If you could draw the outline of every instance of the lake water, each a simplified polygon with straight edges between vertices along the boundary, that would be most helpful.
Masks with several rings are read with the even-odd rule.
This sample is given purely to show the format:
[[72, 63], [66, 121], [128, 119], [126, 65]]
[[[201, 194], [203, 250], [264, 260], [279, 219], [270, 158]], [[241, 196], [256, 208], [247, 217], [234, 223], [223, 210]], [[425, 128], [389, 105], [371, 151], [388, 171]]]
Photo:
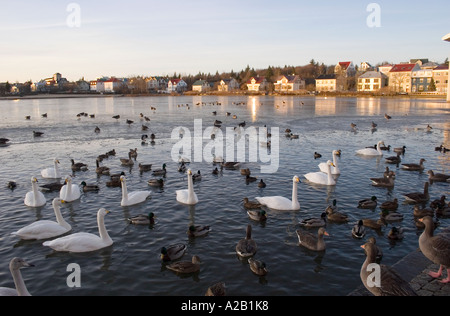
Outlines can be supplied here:
[[[226, 282], [229, 295], [246, 296], [346, 295], [361, 284], [359, 272], [366, 255], [360, 247], [368, 237], [375, 236], [384, 253], [383, 263], [393, 264], [418, 247], [419, 230], [414, 226], [412, 206], [405, 204], [403, 194], [422, 190], [428, 178], [426, 170], [449, 174], [449, 154], [437, 152], [433, 149], [441, 144], [450, 147], [449, 104], [439, 100], [427, 100], [360, 98], [208, 96], [190, 97], [174, 97], [41, 99], [0, 101], [0, 136], [11, 139], [11, 145], [0, 148], [0, 286], [14, 287], [8, 266], [11, 257], [22, 257], [36, 266], [21, 270], [31, 295], [74, 295], [203, 296], [209, 286], [219, 281]], [[246, 128], [279, 128], [279, 166], [276, 173], [262, 174], [259, 162], [243, 162], [239, 168], [249, 168], [255, 176], [267, 183], [267, 187], [261, 190], [256, 183], [247, 183], [239, 170], [224, 170], [218, 177], [210, 172], [216, 167], [207, 161], [191, 162], [190, 168], [203, 174], [202, 180], [193, 186], [200, 202], [194, 206], [184, 206], [175, 200], [175, 190], [188, 188], [186, 175], [178, 171], [178, 162], [172, 159], [171, 150], [181, 140], [172, 136], [173, 129], [182, 125], [194, 133], [195, 119], [202, 119], [202, 130], [212, 126], [216, 119], [222, 121], [222, 131], [246, 121]], [[64, 175], [72, 173], [70, 159], [88, 164], [89, 171], [75, 173], [74, 183], [86, 182], [99, 185], [101, 191], [83, 193], [79, 201], [62, 206], [62, 215], [72, 226], [72, 232], [88, 232], [97, 234], [96, 213], [101, 206], [111, 211], [105, 219], [107, 229], [114, 243], [111, 247], [87, 254], [58, 253], [42, 245], [42, 241], [21, 241], [11, 233], [37, 220], [54, 218], [51, 202], [59, 193], [45, 193], [47, 204], [39, 209], [24, 206], [24, 195], [31, 190], [30, 178], [35, 175], [41, 184], [52, 182], [41, 177], [40, 170], [52, 166], [53, 158], [58, 158]], [[339, 210], [350, 217], [349, 224], [327, 224], [326, 251], [318, 254], [299, 247], [296, 232], [300, 219], [319, 216], [333, 200], [337, 198]], [[398, 198], [404, 221], [387, 226], [380, 235], [369, 229], [364, 240], [353, 239], [351, 232], [354, 223], [361, 218], [379, 219], [380, 208], [374, 211], [357, 209], [358, 201], [376, 195], [381, 202]], [[243, 206], [243, 197], [279, 195], [291, 198], [293, 175], [301, 177], [298, 192], [300, 211], [273, 212], [269, 210], [266, 224], [250, 221]], [[126, 172], [129, 191], [151, 190], [151, 199], [137, 206], [121, 207], [121, 188], [106, 188], [107, 176], [98, 177], [95, 171], [95, 158], [114, 148], [118, 154], [101, 162], [115, 173]], [[182, 278], [166, 268], [159, 258], [161, 247], [180, 242], [187, 244], [186, 260], [197, 254], [202, 261], [200, 273]], [[415, 164], [422, 158], [426, 159], [424, 172], [410, 172], [385, 163], [384, 158], [364, 158], [356, 155], [355, 150], [376, 144], [380, 140], [393, 147], [407, 146], [402, 162]], [[269, 272], [264, 278], [254, 275], [246, 262], [239, 259], [235, 252], [236, 243], [244, 237], [247, 224], [253, 225], [253, 237], [259, 246], [256, 257], [266, 263]], [[332, 158], [334, 149], [343, 150], [338, 162], [342, 173], [334, 187], [315, 186], [308, 183], [303, 175], [318, 170], [318, 164]], [[152, 176], [151, 171], [141, 174], [136, 163], [132, 168], [120, 166], [119, 158], [126, 157], [130, 148], [138, 148], [137, 162], [153, 164], [153, 170], [165, 163], [168, 171], [163, 189], [154, 189], [146, 183]], [[395, 187], [391, 190], [373, 187], [369, 178], [382, 176], [387, 165], [396, 172]], [[157, 221], [153, 228], [129, 225], [127, 218], [150, 211], [155, 213]], [[66, 269], [70, 263], [78, 263], [81, 269], [81, 288], [69, 288], [66, 281], [70, 273]], [[191, 239], [185, 233], [192, 223], [211, 226], [212, 230], [206, 237]], [[430, 187], [431, 201], [449, 193], [449, 183], [433, 183]], [[396, 242], [389, 241], [387, 234], [393, 225], [404, 227], [404, 240]], [[155, 143], [142, 146], [140, 136], [152, 133], [156, 135]], [[287, 127], [300, 136], [297, 140], [286, 138], [284, 132]], [[211, 141], [206, 132], [201, 141], [204, 149]], [[16, 181], [18, 187], [12, 191], [5, 186], [10, 181]], [[76, 116], [81, 112], [95, 114], [95, 118]], [[448, 227], [450, 219], [440, 219], [441, 227]], [[141, 121], [140, 112], [149, 117], [151, 122]], [[33, 137], [33, 131], [45, 132], [41, 138]], [[372, 120], [379, 125], [375, 132], [371, 128]], [[314, 152], [322, 153], [322, 158], [314, 160]], [[102, 130], [99, 134], [93, 133], [96, 125]], [[357, 125], [357, 131], [350, 129], [351, 122]], [[392, 116], [391, 121], [384, 118], [385, 112]], [[433, 128], [430, 133], [425, 130], [429, 123]], [[142, 125], [147, 125], [150, 130], [143, 132]], [[119, 120], [112, 119], [112, 115], [121, 115]], [[126, 123], [126, 118], [135, 121], [130, 125]], [[385, 152], [385, 157], [392, 156], [394, 152]]]

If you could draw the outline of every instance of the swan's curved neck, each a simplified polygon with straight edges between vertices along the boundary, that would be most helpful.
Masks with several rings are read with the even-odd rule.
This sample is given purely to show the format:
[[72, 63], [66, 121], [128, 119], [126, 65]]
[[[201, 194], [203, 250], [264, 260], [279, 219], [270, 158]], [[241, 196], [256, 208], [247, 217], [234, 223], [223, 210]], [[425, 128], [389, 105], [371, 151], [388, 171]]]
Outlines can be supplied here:
[[68, 226], [68, 224], [64, 219], [62, 215], [60, 210], [60, 206], [59, 205], [55, 205], [54, 208], [54, 210], [57, 222], [60, 225], [66, 227]]
[[34, 181], [32, 181], [32, 189], [34, 197], [35, 202], [38, 196], [38, 192], [37, 183]]
[[59, 177], [60, 175], [59, 166], [58, 168], [58, 164], [55, 160], [54, 164], [55, 174], [56, 177]]
[[338, 166], [337, 157], [336, 153], [333, 153], [333, 163], [335, 166], [336, 169]]
[[23, 279], [23, 278], [19, 269], [11, 269], [11, 273], [19, 296], [31, 296], [31, 295], [28, 291]]
[[97, 217], [99, 232], [100, 238], [105, 242], [112, 242], [112, 240], [109, 235], [106, 229], [104, 219], [105, 216], [101, 214], [98, 214]]
[[382, 154], [381, 145], [381, 143], [378, 143], [377, 146], [377, 150], [379, 154]]
[[66, 184], [67, 188], [66, 193], [66, 197], [69, 197], [70, 196], [72, 192], [71, 193], [72, 189], [72, 181], [70, 180], [68, 180]]
[[295, 181], [293, 181], [292, 199], [292, 205], [293, 209], [298, 209], [300, 207], [299, 205], [297, 193], [298, 187], [298, 183]]
[[327, 178], [328, 184], [332, 184], [334, 181], [332, 177], [331, 165], [329, 164], [327, 164]]
[[125, 181], [123, 181], [122, 184], [122, 199], [124, 200], [128, 200], [128, 195], [127, 186]]
[[188, 203], [193, 202], [194, 202], [194, 198], [193, 181], [191, 173], [189, 176], [188, 174]]

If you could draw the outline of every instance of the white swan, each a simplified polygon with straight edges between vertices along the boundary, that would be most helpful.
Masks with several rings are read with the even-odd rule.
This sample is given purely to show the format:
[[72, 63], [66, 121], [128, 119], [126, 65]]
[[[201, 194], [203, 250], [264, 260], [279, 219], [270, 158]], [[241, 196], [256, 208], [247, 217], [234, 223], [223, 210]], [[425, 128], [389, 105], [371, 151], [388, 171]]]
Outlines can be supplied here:
[[377, 144], [376, 149], [372, 148], [367, 148], [361, 149], [356, 151], [356, 153], [360, 155], [371, 156], [382, 156], [383, 154], [382, 150], [381, 149], [381, 145], [385, 145], [383, 141], [379, 141]]
[[24, 201], [25, 205], [32, 207], [40, 207], [46, 204], [46, 200], [45, 197], [42, 192], [38, 191], [37, 181], [38, 183], [38, 181], [36, 177], [32, 177], [31, 180], [32, 187], [32, 191], [26, 193], [26, 195]]
[[60, 179], [61, 177], [61, 173], [58, 166], [60, 163], [58, 159], [54, 159], [54, 167], [52, 168], [47, 168], [41, 171], [41, 176], [44, 178], [56, 179]]
[[104, 219], [105, 215], [109, 213], [106, 209], [102, 208], [97, 212], [97, 220], [99, 232], [99, 236], [89, 233], [82, 232], [73, 234], [50, 241], [43, 242], [43, 246], [47, 246], [57, 251], [79, 253], [95, 251], [112, 245], [113, 241], [110, 237], [107, 231], [105, 226]]
[[176, 200], [181, 203], [189, 205], [194, 205], [198, 203], [199, 201], [197, 196], [193, 189], [193, 177], [192, 172], [190, 169], [187, 171], [188, 179], [188, 189], [182, 190], [177, 190], [176, 193]]
[[141, 203], [145, 201], [149, 196], [150, 195], [150, 191], [140, 191], [128, 192], [126, 183], [126, 179], [125, 176], [121, 176], [120, 178], [122, 189], [122, 195], [121, 206], [129, 206]]
[[76, 184], [72, 184], [72, 178], [71, 176], [67, 176], [65, 180], [65, 185], [61, 188], [60, 193], [60, 199], [65, 201], [68, 202], [72, 202], [80, 198], [81, 194], [81, 192], [80, 187]]
[[276, 210], [284, 211], [285, 210], [300, 210], [300, 205], [298, 201], [297, 192], [298, 184], [300, 180], [298, 176], [294, 176], [293, 178], [292, 197], [292, 201], [287, 198], [280, 196], [278, 196], [256, 197], [256, 200], [261, 204], [266, 206], [271, 209]]
[[330, 161], [327, 161], [327, 172], [325, 173], [321, 172], [312, 172], [304, 175], [305, 178], [309, 181], [313, 183], [332, 186], [337, 184], [332, 175], [331, 167], [335, 165]]
[[11, 259], [9, 266], [15, 285], [16, 289], [8, 288], [4, 287], [0, 287], [0, 296], [31, 296], [27, 289], [20, 271], [21, 267], [33, 267], [33, 265], [20, 258], [16, 258]]
[[11, 234], [17, 236], [22, 239], [27, 240], [39, 240], [51, 238], [59, 236], [64, 234], [71, 230], [71, 225], [66, 222], [62, 216], [60, 209], [63, 202], [60, 198], [55, 198], [52, 203], [57, 222], [48, 220], [43, 220], [37, 221]]
[[[333, 175], [338, 175], [341, 173], [339, 168], [337, 158], [338, 152], [339, 151], [335, 150], [332, 152], [333, 158], [333, 163], [335, 166], [331, 168], [331, 171]], [[328, 169], [328, 164], [324, 162], [319, 164], [319, 167], [322, 172], [327, 173]]]

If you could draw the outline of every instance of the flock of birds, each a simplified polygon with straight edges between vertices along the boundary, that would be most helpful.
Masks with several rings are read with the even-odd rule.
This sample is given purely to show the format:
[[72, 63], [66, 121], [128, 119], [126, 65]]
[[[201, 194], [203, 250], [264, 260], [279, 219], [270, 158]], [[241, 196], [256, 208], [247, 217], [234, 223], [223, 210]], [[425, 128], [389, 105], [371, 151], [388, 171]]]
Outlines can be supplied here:
[[[31, 191], [26, 193], [24, 204], [31, 207], [43, 207], [47, 202], [42, 190], [59, 191], [59, 197], [52, 201], [56, 221], [39, 220], [11, 234], [25, 240], [44, 240], [43, 245], [56, 251], [79, 253], [91, 252], [111, 246], [113, 242], [105, 226], [105, 216], [110, 212], [103, 208], [98, 209], [97, 218], [99, 234], [80, 232], [69, 234], [72, 230], [71, 225], [65, 221], [61, 213], [61, 205], [81, 199], [81, 192], [100, 190], [98, 186], [83, 182], [79, 185], [73, 183], [72, 177], [68, 174], [63, 185], [58, 182], [38, 187], [38, 180], [35, 176], [31, 177]], [[441, 266], [440, 271], [429, 273], [434, 279], [442, 276], [443, 269], [447, 268], [448, 277], [440, 282], [450, 283], [450, 235], [446, 234], [433, 235], [436, 224], [432, 216], [450, 216], [450, 203], [446, 203], [445, 196], [432, 202], [429, 208], [422, 208], [430, 199], [427, 181], [422, 192], [412, 192], [404, 195], [406, 202], [413, 204], [418, 227], [425, 228], [419, 239], [420, 249], [426, 257]], [[362, 247], [366, 254], [366, 259], [362, 265], [360, 277], [365, 287], [375, 295], [416, 295], [407, 283], [390, 267], [381, 264], [381, 287], [372, 287], [367, 284], [368, 277], [367, 266], [372, 263], [380, 263], [382, 258], [382, 250], [377, 246], [375, 237], [371, 237]], [[333, 200], [333, 204], [328, 206], [319, 218], [307, 218], [298, 222], [302, 228], [296, 230], [299, 245], [313, 251], [325, 251], [326, 245], [324, 237], [329, 236], [325, 228], [328, 222], [345, 223], [349, 221], [348, 216], [338, 211], [337, 200]], [[246, 197], [242, 200], [248, 216], [252, 221], [263, 222], [267, 220], [267, 209], [279, 211], [296, 211], [300, 209], [297, 192], [300, 179], [297, 175], [292, 178], [292, 195], [290, 199], [284, 196], [269, 196], [257, 197], [252, 202]], [[112, 175], [109, 168], [99, 164], [104, 159], [116, 155], [115, 149], [96, 158], [96, 174], [111, 176], [111, 181], [106, 185], [121, 187], [122, 193], [120, 206], [130, 206], [145, 202], [150, 197], [150, 191], [128, 191], [127, 180], [124, 172]], [[166, 268], [180, 274], [195, 273], [200, 270], [201, 259], [195, 254], [190, 261], [180, 261], [187, 249], [186, 245], [180, 243], [161, 248], [161, 260], [168, 263]], [[402, 220], [403, 216], [397, 212], [398, 200], [386, 201], [380, 205], [382, 214], [379, 220], [365, 219], [358, 220], [352, 229], [353, 238], [364, 239], [366, 228], [381, 230], [387, 223]], [[245, 238], [239, 240], [235, 247], [236, 253], [239, 257], [247, 260], [250, 268], [256, 275], [263, 276], [268, 273], [266, 263], [255, 258], [258, 247], [256, 241], [252, 237], [252, 225], [247, 225]], [[308, 182], [327, 186], [335, 186], [341, 173], [338, 159], [341, 155], [341, 150], [332, 150], [332, 160], [318, 164], [319, 170], [303, 175]], [[178, 171], [187, 174], [187, 188], [176, 191], [176, 201], [185, 205], [196, 205], [200, 201], [194, 189], [194, 182], [201, 180], [201, 172], [194, 173], [187, 166], [190, 162], [180, 157]], [[33, 266], [21, 258], [13, 258], [10, 263], [10, 271], [16, 284], [16, 289], [0, 288], [0, 295], [30, 295], [21, 276], [20, 268]], [[355, 151], [358, 156], [383, 156], [385, 151], [391, 150], [390, 146], [386, 147], [382, 140], [375, 145]], [[383, 178], [370, 178], [374, 186], [390, 187], [394, 185], [395, 173], [387, 167]], [[54, 159], [52, 167], [41, 170], [41, 176], [46, 179], [62, 179], [59, 159]], [[156, 216], [151, 212], [129, 218], [130, 223], [136, 225], [154, 225]], [[162, 187], [167, 170], [164, 163], [162, 168], [153, 170], [153, 175], [159, 177], [148, 181], [148, 185]], [[237, 170], [240, 166], [240, 162], [226, 162], [220, 157], [215, 157], [213, 163], [220, 164], [220, 170], [216, 167], [211, 173], [217, 174], [225, 168]], [[210, 226], [191, 225], [186, 233], [191, 237], [199, 237], [207, 235], [211, 230]], [[407, 147], [403, 146], [392, 150], [398, 155], [385, 158], [387, 163], [399, 165]], [[373, 197], [358, 201], [358, 208], [367, 209], [375, 209], [378, 205], [377, 197]], [[129, 149], [128, 158], [120, 158], [121, 166], [134, 166], [137, 156], [137, 149]], [[208, 288], [206, 295], [225, 295], [225, 284], [220, 282]], [[437, 174], [428, 169], [429, 181], [450, 182], [450, 175]], [[402, 164], [402, 170], [423, 171], [425, 159], [421, 159], [418, 164]], [[87, 164], [71, 160], [71, 168], [73, 172], [89, 170]], [[393, 227], [387, 236], [392, 239], [402, 239], [402, 228]], [[258, 181], [248, 169], [239, 169], [247, 183]], [[143, 172], [152, 171], [152, 166], [139, 163], [139, 170]], [[287, 128], [286, 137], [299, 138]], [[260, 188], [267, 187], [262, 178], [258, 184]], [[314, 159], [322, 158], [321, 154], [314, 152]], [[148, 117], [141, 114], [141, 120], [151, 121]], [[10, 141], [2, 137], [0, 144], [5, 144]], [[10, 182], [7, 187], [14, 189], [16, 183]], [[446, 152], [445, 148], [441, 145], [436, 151]], [[317, 228], [317, 233], [311, 233], [308, 228]], [[143, 143], [148, 138], [143, 135], [141, 139]], [[221, 122], [216, 120], [215, 125], [220, 127]], [[134, 124], [132, 120], [127, 120], [127, 124]], [[245, 121], [238, 126], [245, 127]], [[121, 119], [118, 114], [114, 119]], [[151, 139], [156, 139], [153, 133]]]

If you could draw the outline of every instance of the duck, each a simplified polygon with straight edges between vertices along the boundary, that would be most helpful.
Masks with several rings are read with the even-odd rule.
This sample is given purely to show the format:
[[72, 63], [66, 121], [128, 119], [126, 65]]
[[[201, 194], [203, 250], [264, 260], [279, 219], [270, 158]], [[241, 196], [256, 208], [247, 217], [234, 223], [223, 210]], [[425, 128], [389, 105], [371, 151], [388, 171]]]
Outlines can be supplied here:
[[42, 192], [38, 191], [38, 187], [37, 184], [38, 180], [34, 175], [31, 179], [32, 191], [27, 192], [25, 196], [24, 203], [26, 205], [30, 207], [41, 207], [45, 205], [46, 204], [46, 200], [44, 195]]
[[373, 229], [377, 231], [381, 230], [385, 225], [386, 227], [386, 221], [382, 218], [381, 218], [377, 220], [369, 219], [362, 219], [362, 222], [365, 227]]
[[117, 120], [120, 119], [120, 115], [115, 115], [111, 117], [115, 119]]
[[240, 171], [241, 175], [248, 176], [246, 175], [251, 175], [251, 172], [249, 168], [245, 168], [247, 169], [241, 169]]
[[17, 186], [17, 183], [14, 181], [8, 181], [7, 186], [10, 190], [14, 190]]
[[[360, 279], [367, 290], [375, 296], [417, 296], [417, 294], [405, 280], [400, 277], [396, 271], [389, 266], [382, 264], [378, 265], [380, 271], [379, 275], [378, 284], [374, 284], [373, 275], [373, 268], [369, 268], [371, 264], [377, 264], [377, 245], [372, 242], [367, 242], [360, 247], [365, 250], [366, 258], [360, 270]], [[372, 280], [372, 283], [368, 282]]]
[[211, 162], [216, 163], [223, 163], [224, 161], [223, 157], [219, 156], [215, 156], [215, 154], [213, 154], [213, 161]]
[[157, 169], [152, 172], [153, 175], [158, 176], [165, 176], [167, 172], [166, 168], [166, 164], [163, 164], [162, 167], [162, 169]]
[[64, 184], [63, 184], [56, 182], [52, 182], [54, 183], [50, 183], [42, 185], [39, 186], [41, 190], [41, 191], [52, 192], [58, 191], [59, 192]]
[[81, 253], [90, 252], [102, 249], [110, 246], [113, 244], [113, 240], [110, 237], [106, 229], [104, 221], [105, 216], [110, 213], [109, 211], [104, 208], [100, 208], [97, 214], [97, 221], [99, 232], [99, 236], [89, 233], [82, 232], [73, 234], [53, 240], [44, 242], [43, 246], [49, 247], [56, 251], [63, 252]]
[[121, 187], [120, 175], [121, 176], [125, 176], [125, 174], [126, 173], [122, 172], [119, 174], [110, 175], [110, 181], [106, 182], [106, 186], [109, 187]]
[[360, 239], [364, 238], [365, 234], [366, 234], [365, 227], [363, 221], [364, 220], [360, 220], [353, 226], [352, 231], [352, 236], [355, 238]]
[[247, 213], [250, 219], [255, 220], [253, 221], [263, 222], [267, 220], [267, 214], [265, 210], [247, 210]]
[[332, 176], [332, 174], [331, 167], [335, 167], [335, 165], [329, 159], [327, 163], [328, 168], [326, 173], [321, 172], [313, 172], [305, 174], [304, 176], [309, 182], [323, 185], [332, 186], [336, 185], [336, 181]]
[[323, 212], [319, 218], [310, 218], [304, 219], [299, 222], [299, 225], [303, 227], [312, 228], [322, 227], [326, 226], [327, 220], [327, 216], [326, 212]]
[[146, 172], [151, 170], [152, 166], [152, 164], [145, 164], [139, 163], [139, 166], [138, 164], [140, 172]]
[[248, 258], [254, 255], [257, 251], [257, 246], [256, 242], [252, 239], [252, 227], [251, 225], [247, 225], [246, 233], [246, 237], [238, 242], [236, 246], [236, 253], [242, 258]]
[[177, 260], [181, 258], [185, 253], [187, 249], [186, 245], [181, 243], [177, 243], [177, 244], [170, 245], [166, 247], [162, 247], [160, 253], [160, 257], [162, 261], [167, 262]]
[[249, 266], [252, 272], [259, 276], [265, 276], [268, 272], [265, 262], [253, 258], [249, 258], [248, 260]]
[[385, 145], [383, 141], [379, 141], [377, 144], [377, 148], [376, 149], [372, 148], [366, 148], [358, 150], [355, 152], [359, 155], [370, 156], [383, 156], [383, 153], [380, 146]]
[[99, 133], [102, 131], [100, 129], [97, 125], [94, 130], [94, 132], [98, 134]]
[[448, 179], [450, 179], [450, 175], [449, 175], [438, 173], [435, 174], [433, 171], [434, 170], [428, 170], [427, 173], [429, 175], [429, 179], [430, 181], [441, 182], [447, 182]]
[[212, 171], [212, 174], [217, 175], [220, 173], [220, 172], [217, 167]]
[[183, 190], [177, 190], [176, 193], [176, 200], [180, 203], [188, 205], [194, 205], [198, 203], [199, 201], [197, 196], [195, 192], [194, 193], [193, 185], [192, 172], [190, 169], [187, 171], [188, 179], [188, 188]]
[[190, 237], [202, 237], [208, 234], [211, 230], [210, 226], [202, 225], [190, 225], [188, 231], [187, 230], [187, 235]]
[[43, 178], [56, 179], [60, 179], [61, 177], [61, 173], [59, 169], [59, 164], [60, 164], [59, 160], [55, 158], [54, 161], [54, 167], [52, 168], [47, 168], [41, 171], [41, 175]]
[[121, 165], [124, 166], [133, 166], [134, 164], [134, 162], [132, 158], [132, 153], [130, 152], [129, 151], [128, 156], [130, 158], [126, 159], [128, 158], [120, 158]]
[[377, 197], [375, 196], [373, 196], [369, 199], [360, 200], [358, 203], [358, 208], [363, 209], [375, 209], [377, 206]]
[[[341, 174], [340, 170], [338, 166], [338, 161], [337, 159], [339, 151], [337, 150], [333, 150], [332, 154], [333, 158], [333, 162], [334, 166], [331, 169], [332, 176], [333, 175], [339, 175]], [[319, 164], [319, 167], [322, 172], [327, 173], [328, 171], [328, 164], [324, 162]]]
[[[391, 145], [387, 145], [389, 146], [381, 146], [380, 149], [384, 151], [390, 151], [391, 147]], [[376, 146], [375, 147], [376, 149]]]
[[199, 272], [201, 260], [200, 259], [197, 255], [194, 255], [191, 261], [181, 261], [172, 263], [166, 266], [166, 268], [177, 273], [183, 274], [187, 274]]
[[291, 210], [295, 211], [300, 209], [300, 204], [298, 201], [297, 191], [298, 189], [298, 184], [300, 180], [298, 176], [294, 176], [292, 180], [293, 183], [292, 188], [292, 199], [290, 200], [287, 198], [280, 196], [276, 196], [256, 197], [256, 200], [261, 204], [269, 208], [270, 209], [282, 211]]
[[404, 146], [401, 146], [403, 147], [396, 147], [392, 150], [397, 153], [405, 154], [406, 148], [408, 147]]
[[208, 288], [205, 294], [205, 296], [226, 296], [226, 286], [224, 282], [219, 282], [214, 284]]
[[96, 159], [96, 173], [99, 175], [109, 175], [110, 173], [110, 168], [106, 166], [100, 166], [99, 159]]
[[424, 169], [424, 164], [422, 163], [426, 162], [426, 160], [422, 158], [421, 160], [420, 158], [419, 164], [409, 163], [411, 164], [402, 164], [402, 169], [406, 170], [415, 171], [420, 171]]
[[429, 188], [429, 182], [425, 182], [424, 187], [424, 191], [422, 192], [415, 192], [404, 194], [405, 200], [408, 203], [415, 203], [413, 204], [419, 203], [423, 203], [428, 201], [430, 197], [429, 194], [428, 190]]
[[403, 220], [404, 216], [400, 213], [393, 211], [395, 212], [391, 212], [384, 210], [381, 213], [381, 217], [384, 221], [389, 222], [398, 222]]
[[393, 176], [385, 176], [382, 178], [370, 178], [371, 181], [373, 186], [378, 187], [393, 188], [395, 184]]
[[239, 167], [240, 166], [240, 162], [222, 162], [222, 166], [227, 169], [235, 169]]
[[324, 240], [324, 236], [329, 236], [329, 235], [323, 227], [319, 227], [317, 234], [313, 234], [299, 229], [295, 230], [298, 237], [299, 243], [299, 245], [313, 251], [323, 251], [326, 249], [326, 245]]
[[33, 131], [33, 132], [33, 136], [36, 137], [40, 137], [45, 134], [43, 133], [45, 132]]
[[192, 175], [193, 182], [194, 181], [200, 181], [202, 178], [201, 171], [199, 170], [198, 169], [197, 173]]
[[0, 138], [0, 145], [4, 145], [10, 142], [10, 139], [6, 138]]
[[393, 226], [389, 232], [387, 237], [391, 240], [402, 240], [404, 237], [404, 232], [403, 228]]
[[244, 204], [244, 207], [247, 209], [260, 209], [263, 205], [261, 203], [253, 201], [249, 201], [249, 200], [246, 196], [243, 200]]
[[247, 175], [246, 178], [246, 183], [254, 182], [258, 180], [257, 179], [256, 177], [252, 177], [249, 175]]
[[13, 278], [15, 286], [15, 289], [3, 287], [0, 287], [0, 296], [31, 296], [26, 286], [21, 273], [19, 269], [26, 267], [34, 267], [34, 265], [30, 263], [19, 257], [16, 257], [10, 260], [9, 266], [10, 272]]
[[329, 222], [342, 223], [346, 223], [349, 221], [348, 216], [337, 211], [336, 203], [337, 203], [336, 199], [334, 200], [333, 201], [333, 206], [328, 206], [325, 211], [327, 215], [327, 220], [331, 221]]
[[383, 175], [385, 178], [390, 177], [394, 179], [395, 179], [396, 175], [395, 172], [390, 170], [388, 166], [386, 166], [385, 171], [383, 174]]
[[126, 177], [121, 175], [120, 179], [122, 188], [122, 193], [121, 206], [130, 206], [138, 204], [144, 202], [150, 195], [150, 191], [140, 191], [128, 192], [128, 190], [126, 182]]
[[378, 125], [374, 122], [372, 121], [371, 125], [372, 129], [376, 129]]
[[148, 181], [148, 185], [152, 186], [153, 187], [163, 187], [164, 185], [164, 180], [162, 179], [151, 179], [149, 180]]
[[131, 224], [136, 225], [147, 225], [145, 226], [153, 225], [155, 224], [155, 220], [156, 218], [154, 213], [152, 212], [151, 212], [147, 215], [142, 214], [128, 218], [128, 220]]
[[391, 116], [385, 113], [384, 117], [388, 120], [392, 118]]
[[84, 192], [90, 192], [99, 191], [100, 189], [101, 188], [97, 185], [89, 184], [89, 185], [84, 181], [82, 181], [81, 184], [80, 184], [83, 191]]
[[444, 283], [450, 283], [450, 240], [447, 235], [442, 234], [444, 233], [434, 235], [434, 230], [435, 228], [432, 217], [426, 216], [419, 220], [426, 226], [419, 238], [419, 247], [422, 253], [430, 260], [434, 263], [440, 265], [439, 272], [430, 272], [429, 275], [433, 278], [438, 278], [442, 276], [442, 272], [445, 266], [447, 269], [447, 277], [439, 282]]
[[396, 198], [392, 201], [386, 201], [381, 204], [380, 207], [381, 210], [384, 210], [392, 212], [397, 210], [398, 208], [398, 199]]
[[436, 210], [439, 209], [440, 209], [446, 206], [446, 196], [444, 195], [442, 195], [440, 199], [436, 199], [430, 203], [430, 207]]
[[415, 204], [414, 207], [413, 213], [414, 217], [418, 217], [421, 218], [425, 216], [434, 216], [435, 211], [430, 207], [426, 208], [421, 208], [419, 204]]
[[437, 208], [436, 211], [435, 210], [437, 216], [442, 217], [450, 217], [450, 203], [448, 203], [448, 204], [442, 207]]
[[133, 149], [130, 149], [129, 152], [130, 156], [129, 154], [130, 159], [132, 158], [136, 161], [138, 155], [137, 148]]
[[71, 167], [72, 171], [84, 171], [88, 170], [88, 165], [85, 164], [81, 162], [77, 163], [75, 163], [74, 159], [71, 159], [71, 163], [72, 163]]
[[259, 181], [258, 186], [260, 188], [265, 188], [266, 187], [266, 183], [262, 180], [264, 179], [260, 179], [260, 183]]
[[318, 159], [322, 157], [322, 155], [320, 153], [316, 152], [314, 154], [314, 159]]
[[397, 154], [396, 156], [392, 156], [385, 158], [385, 162], [391, 164], [399, 164], [401, 161], [400, 155], [402, 154], [398, 153]]

